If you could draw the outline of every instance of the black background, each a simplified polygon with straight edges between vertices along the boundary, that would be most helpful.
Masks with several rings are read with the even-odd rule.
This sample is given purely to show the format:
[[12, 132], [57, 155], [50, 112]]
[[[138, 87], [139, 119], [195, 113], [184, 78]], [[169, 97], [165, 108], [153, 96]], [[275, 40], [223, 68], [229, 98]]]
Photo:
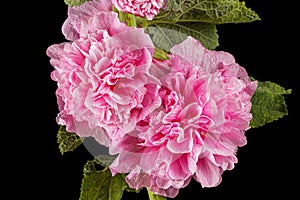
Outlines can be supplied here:
[[[82, 145], [74, 151], [61, 155], [56, 140], [56, 135], [58, 128], [55, 118], [58, 111], [55, 97], [56, 83], [50, 79], [51, 66], [45, 53], [47, 46], [65, 41], [61, 31], [61, 26], [67, 15], [67, 5], [61, 0], [47, 2], [41, 1], [31, 2], [6, 6], [8, 14], [3, 17], [2, 30], [3, 47], [2, 62], [3, 71], [2, 76], [3, 86], [2, 90], [3, 112], [3, 126], [2, 165], [5, 189], [3, 191], [14, 197], [18, 196], [30, 199], [51, 199], [74, 200], [78, 199], [83, 175], [83, 167], [86, 161], [93, 158]], [[233, 170], [224, 172], [222, 183], [214, 188], [201, 188], [200, 184], [192, 181], [189, 186], [180, 190], [176, 200], [195, 199], [214, 199], [219, 198], [232, 199], [266, 197], [281, 195], [287, 198], [300, 196], [296, 193], [299, 186], [299, 156], [298, 143], [299, 127], [299, 109], [297, 105], [299, 101], [299, 36], [297, 29], [299, 16], [297, 15], [295, 2], [267, 0], [247, 0], [245, 4], [260, 16], [260, 21], [243, 24], [227, 24], [218, 26], [219, 42], [218, 50], [222, 50], [232, 53], [240, 65], [245, 67], [250, 75], [261, 81], [272, 81], [288, 89], [292, 89], [292, 94], [286, 97], [289, 115], [267, 125], [246, 132], [248, 143], [238, 151], [238, 162]], [[148, 199], [144, 190], [138, 194], [124, 192], [124, 199]]]

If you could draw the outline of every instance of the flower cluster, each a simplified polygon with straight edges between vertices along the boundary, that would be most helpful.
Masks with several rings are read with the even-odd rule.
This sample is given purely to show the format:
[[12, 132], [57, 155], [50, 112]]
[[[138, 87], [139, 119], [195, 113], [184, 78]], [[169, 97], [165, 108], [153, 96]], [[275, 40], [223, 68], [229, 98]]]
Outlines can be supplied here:
[[223, 171], [233, 169], [237, 159], [236, 154], [237, 148], [246, 144], [245, 132], [250, 128], [251, 112], [251, 99], [257, 87], [257, 81], [251, 81], [245, 69], [237, 63], [232, 55], [226, 52], [206, 49], [197, 39], [189, 36], [182, 42], [173, 46], [168, 54], [168, 59], [159, 59], [154, 57], [155, 47], [150, 37], [142, 28], [130, 27], [119, 20], [118, 13], [113, 11], [113, 7], [151, 20], [167, 2], [162, 0], [126, 1], [116, 0], [86, 1], [80, 6], [68, 7], [68, 17], [62, 27], [62, 32], [68, 41], [50, 46], [47, 50], [47, 54], [54, 69], [50, 77], [57, 82], [56, 94], [59, 111], [56, 123], [66, 126], [67, 131], [74, 132], [81, 137], [93, 137], [102, 145], [108, 147], [111, 155], [118, 155], [109, 167], [113, 175], [120, 173], [126, 174], [126, 181], [131, 188], [138, 189], [145, 187], [159, 195], [167, 197], [176, 197], [180, 188], [186, 187], [193, 178], [204, 187], [213, 187], [220, 184]]

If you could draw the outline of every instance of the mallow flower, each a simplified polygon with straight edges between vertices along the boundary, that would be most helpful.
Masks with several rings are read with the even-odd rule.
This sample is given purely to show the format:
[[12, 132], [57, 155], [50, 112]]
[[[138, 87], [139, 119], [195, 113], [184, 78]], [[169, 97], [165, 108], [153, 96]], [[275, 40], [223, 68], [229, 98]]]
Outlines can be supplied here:
[[[80, 32], [82, 28], [82, 25], [86, 23], [95, 15], [105, 12], [111, 12], [113, 8], [113, 6], [111, 0], [92, 0], [84, 3], [79, 6], [68, 6], [67, 14], [68, 16], [66, 20], [64, 22], [62, 26], [62, 32], [66, 39], [72, 41], [80, 38]], [[109, 28], [110, 26], [106, 26], [106, 28]], [[106, 23], [102, 23], [103, 26]], [[111, 27], [115, 28], [116, 27], [112, 26]]]
[[152, 20], [166, 4], [167, 2], [167, 0], [112, 0], [113, 5], [119, 10], [124, 12], [133, 14], [140, 17], [146, 17], [148, 21], [149, 20]]
[[160, 106], [160, 98], [158, 98], [159, 80], [149, 72], [150, 67], [152, 63], [152, 56], [154, 52], [154, 47], [150, 37], [146, 34], [142, 28], [129, 27], [125, 24], [119, 21], [117, 12], [110, 11], [109, 1], [104, 0], [99, 1], [88, 1], [75, 8], [69, 7], [69, 15], [63, 26], [64, 34], [70, 41], [52, 45], [48, 48], [46, 53], [50, 58], [50, 62], [54, 69], [51, 74], [51, 79], [57, 82], [57, 88], [56, 93], [59, 110], [57, 117], [57, 123], [60, 125], [65, 125], [67, 131], [76, 133], [81, 137], [94, 137], [102, 144], [108, 146], [112, 141], [116, 141], [135, 127], [136, 123], [148, 115], [155, 109]]
[[130, 187], [137, 189], [145, 187], [157, 194], [167, 197], [176, 197], [180, 189], [186, 187], [193, 178], [204, 187], [215, 187], [221, 183], [223, 171], [232, 170], [237, 162], [237, 150], [247, 143], [245, 132], [250, 128], [251, 112], [251, 99], [257, 86], [257, 81], [251, 81], [245, 69], [237, 63], [232, 55], [226, 52], [207, 49], [197, 40], [189, 36], [186, 40], [171, 49], [170, 60], [160, 63], [151, 70], [153, 74], [159, 75], [161, 85], [158, 94], [162, 104], [137, 123], [136, 127], [123, 137], [111, 152], [118, 155], [110, 167], [113, 174], [120, 173], [127, 173], [126, 180]]

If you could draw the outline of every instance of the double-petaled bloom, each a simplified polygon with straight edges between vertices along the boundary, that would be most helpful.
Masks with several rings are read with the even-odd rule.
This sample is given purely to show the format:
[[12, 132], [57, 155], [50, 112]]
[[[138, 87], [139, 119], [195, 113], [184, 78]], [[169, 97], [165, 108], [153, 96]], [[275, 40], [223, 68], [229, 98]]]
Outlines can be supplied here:
[[140, 121], [132, 132], [123, 137], [115, 151], [120, 154], [111, 166], [112, 171], [116, 173], [128, 173], [126, 179], [130, 186], [136, 189], [146, 187], [163, 196], [174, 197], [178, 194], [179, 189], [185, 187], [193, 177], [204, 187], [215, 187], [221, 182], [221, 176], [224, 171], [233, 169], [237, 159], [236, 155], [238, 147], [244, 146], [246, 142], [245, 131], [249, 129], [249, 123], [252, 118], [251, 111], [251, 98], [258, 84], [250, 80], [245, 69], [236, 63], [234, 57], [228, 53], [208, 50], [202, 46], [200, 42], [189, 36], [185, 41], [174, 46], [171, 50], [170, 60], [165, 63], [165, 69], [170, 67], [170, 71], [159, 79], [162, 84], [159, 91], [159, 96], [161, 100], [161, 106], [148, 115], [144, 120]]
[[124, 12], [133, 14], [140, 17], [144, 17], [148, 19], [146, 20], [153, 20], [154, 17], [159, 14], [160, 10], [164, 8], [166, 6], [167, 2], [167, 0], [112, 0], [113, 5], [119, 10]]
[[[78, 7], [69, 7], [69, 15], [63, 26], [62, 30], [66, 38], [71, 41], [52, 45], [47, 50], [47, 55], [51, 58], [50, 62], [55, 68], [51, 75], [52, 80], [57, 81], [58, 87], [56, 93], [60, 112], [57, 117], [57, 122], [62, 125], [66, 125], [67, 130], [74, 132], [83, 137], [100, 135], [105, 134], [108, 140], [114, 141], [129, 132], [133, 130], [136, 124], [158, 106], [160, 100], [154, 95], [158, 95], [159, 80], [150, 74], [149, 70], [152, 63], [152, 56], [154, 52], [154, 47], [150, 37], [146, 34], [142, 28], [129, 27], [119, 21], [117, 13], [113, 12], [109, 1], [104, 0], [100, 1], [93, 1], [87, 2]], [[99, 142], [104, 143], [99, 138]]]

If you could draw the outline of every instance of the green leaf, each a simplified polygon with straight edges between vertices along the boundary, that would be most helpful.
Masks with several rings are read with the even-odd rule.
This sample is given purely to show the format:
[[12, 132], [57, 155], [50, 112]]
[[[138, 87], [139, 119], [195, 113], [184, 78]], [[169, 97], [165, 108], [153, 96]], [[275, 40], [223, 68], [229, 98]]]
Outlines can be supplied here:
[[283, 117], [288, 114], [287, 106], [285, 100], [285, 95], [291, 94], [291, 89], [287, 90], [281, 86], [275, 83], [269, 81], [263, 82], [258, 82], [258, 86], [252, 98], [252, 107], [251, 112], [253, 117], [249, 125], [254, 128], [259, 127]]
[[132, 27], [137, 27], [136, 16], [132, 14], [120, 11], [119, 11], [115, 8], [114, 7], [114, 11], [118, 13], [118, 17], [120, 21], [126, 23], [127, 26]]
[[71, 132], [67, 132], [65, 126], [60, 126], [57, 135], [57, 142], [59, 145], [59, 149], [62, 155], [63, 154], [66, 152], [72, 151], [76, 149], [81, 143], [82, 145], [82, 141], [80, 137], [76, 135], [76, 133]]
[[155, 194], [147, 188], [149, 199], [150, 200], [166, 200], [166, 198], [162, 196]]
[[155, 48], [155, 51], [153, 57], [159, 60], [168, 60], [169, 58], [167, 53], [161, 49]]
[[124, 179], [124, 176], [121, 174], [117, 174], [113, 177], [108, 167], [103, 168], [97, 159], [92, 160], [87, 162], [84, 167], [84, 175], [81, 186], [80, 196], [79, 200], [121, 200], [122, 196], [123, 196], [123, 192], [128, 186]]
[[188, 35], [193, 37], [201, 42], [207, 49], [214, 49], [219, 45], [216, 25], [230, 23], [242, 23], [260, 20], [259, 16], [253, 11], [245, 6], [245, 3], [237, 0], [173, 0], [168, 2], [168, 7], [164, 10], [162, 9], [158, 15], [152, 20], [142, 25], [145, 29], [145, 30], [151, 37], [155, 46], [168, 52], [170, 48], [186, 39]]
[[210, 49], [214, 49], [219, 45], [217, 32], [216, 25], [207, 23], [175, 23], [167, 21], [159, 21], [161, 22], [156, 22], [149, 25], [145, 28], [145, 32], [150, 35], [153, 42], [156, 47], [165, 51], [169, 52], [172, 47], [176, 44], [180, 43], [185, 40], [187, 36], [191, 36], [200, 41], [206, 48]]
[[241, 2], [238, 0], [184, 0], [173, 0], [169, 2], [166, 10], [161, 10], [154, 20], [162, 21], [185, 22], [205, 22], [217, 24], [234, 23], [240, 23], [251, 22], [261, 20], [257, 13], [246, 7], [245, 2]]
[[78, 6], [88, 1], [92, 1], [90, 0], [64, 0], [65, 4], [67, 4], [69, 6]]

